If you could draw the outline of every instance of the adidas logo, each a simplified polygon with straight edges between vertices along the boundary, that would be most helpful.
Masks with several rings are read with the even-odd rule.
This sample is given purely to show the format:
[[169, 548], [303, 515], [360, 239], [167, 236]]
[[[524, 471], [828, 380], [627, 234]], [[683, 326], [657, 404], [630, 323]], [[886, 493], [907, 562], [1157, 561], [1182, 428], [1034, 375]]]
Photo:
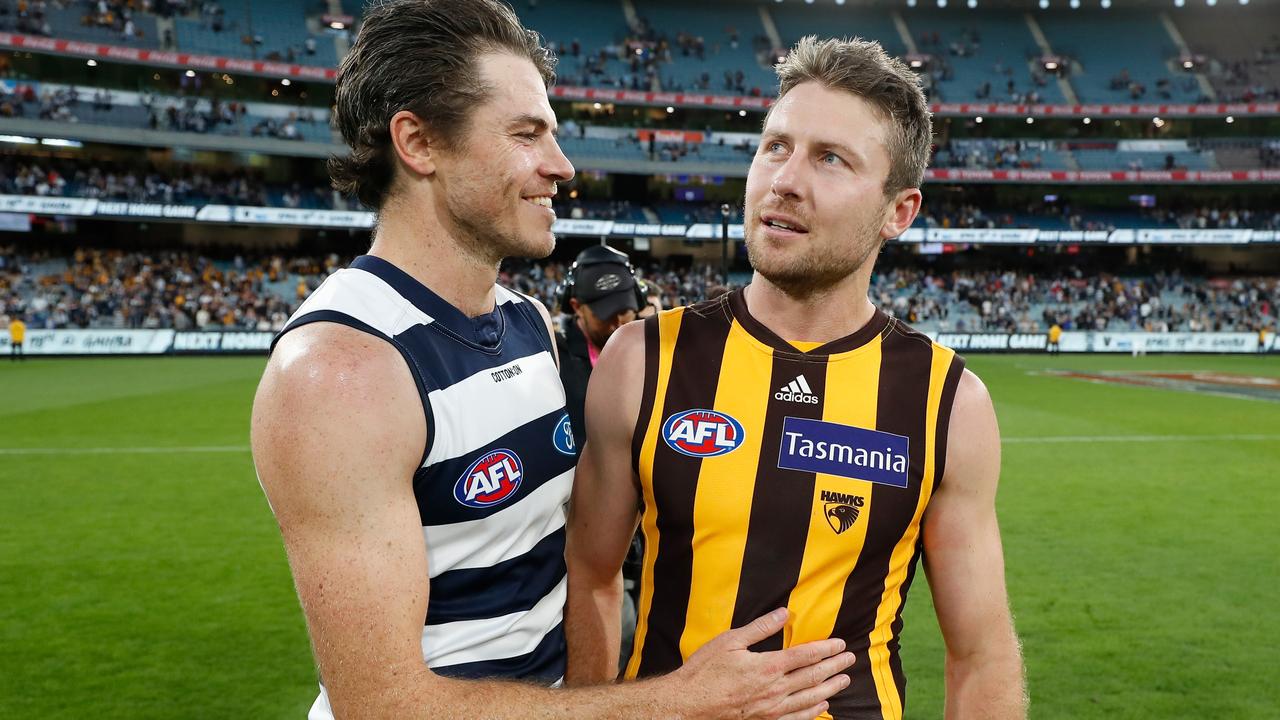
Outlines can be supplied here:
[[778, 400], [795, 402], [807, 404], [817, 404], [819, 399], [812, 391], [807, 381], [803, 375], [799, 375], [788, 384], [775, 393], [774, 397]]

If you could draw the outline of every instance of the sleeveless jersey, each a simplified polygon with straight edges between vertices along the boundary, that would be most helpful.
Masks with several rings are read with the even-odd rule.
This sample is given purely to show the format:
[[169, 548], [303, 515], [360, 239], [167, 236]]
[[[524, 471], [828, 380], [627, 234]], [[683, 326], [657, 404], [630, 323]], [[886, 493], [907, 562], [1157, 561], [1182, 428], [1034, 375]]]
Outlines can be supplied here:
[[[488, 315], [471, 319], [392, 264], [375, 256], [360, 256], [349, 267], [333, 274], [301, 305], [277, 338], [313, 321], [340, 323], [384, 339], [401, 353], [415, 380], [426, 416], [429, 438], [412, 481], [427, 548], [430, 595], [421, 641], [425, 662], [438, 674], [464, 678], [503, 677], [551, 684], [563, 677], [565, 665], [563, 610], [566, 601], [565, 514], [576, 458], [550, 336], [541, 315], [527, 298], [498, 285], [496, 308]], [[323, 687], [309, 718], [332, 718]]]
[[755, 649], [776, 649], [828, 637], [840, 637], [857, 656], [850, 686], [830, 700], [830, 718], [901, 718], [906, 688], [898, 651], [902, 609], [921, 550], [921, 517], [943, 473], [949, 416], [964, 360], [879, 310], [856, 334], [802, 352], [750, 316], [741, 289], [712, 301], [668, 311], [646, 321], [644, 397], [633, 441], [633, 463], [642, 487], [645, 548], [638, 623], [627, 678], [644, 677], [672, 671], [715, 635], [784, 605], [793, 613], [784, 630]]

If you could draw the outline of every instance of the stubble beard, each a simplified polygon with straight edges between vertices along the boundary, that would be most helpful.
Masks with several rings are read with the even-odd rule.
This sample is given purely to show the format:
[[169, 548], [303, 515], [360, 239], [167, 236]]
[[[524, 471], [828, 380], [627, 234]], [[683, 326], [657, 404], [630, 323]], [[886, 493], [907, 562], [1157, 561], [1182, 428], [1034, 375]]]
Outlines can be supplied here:
[[806, 300], [823, 294], [847, 278], [872, 259], [883, 245], [878, 233], [879, 226], [867, 223], [855, 231], [862, 239], [851, 254], [842, 254], [829, 243], [822, 247], [809, 249], [803, 254], [767, 248], [768, 240], [762, 237], [762, 229], [757, 219], [755, 238], [749, 236], [746, 242], [749, 262], [754, 270], [785, 294], [798, 300]]

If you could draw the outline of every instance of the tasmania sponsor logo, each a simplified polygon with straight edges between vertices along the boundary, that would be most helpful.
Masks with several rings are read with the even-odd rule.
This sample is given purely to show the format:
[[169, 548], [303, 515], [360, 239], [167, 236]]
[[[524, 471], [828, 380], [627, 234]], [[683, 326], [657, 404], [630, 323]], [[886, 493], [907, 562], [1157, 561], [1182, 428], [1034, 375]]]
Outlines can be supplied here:
[[498, 449], [483, 456], [473, 462], [456, 482], [454, 490], [455, 500], [466, 506], [476, 508], [489, 507], [503, 502], [512, 497], [520, 486], [523, 475], [522, 463], [516, 454], [510, 450]]
[[703, 409], [692, 409], [672, 415], [663, 425], [662, 434], [667, 445], [677, 452], [691, 457], [713, 457], [731, 452], [742, 444], [744, 437], [743, 427], [735, 418], [716, 411]]
[[800, 418], [788, 417], [784, 419], [783, 433], [778, 462], [779, 468], [833, 475], [903, 488], [908, 487], [909, 451], [909, 438], [885, 432], [828, 422]]

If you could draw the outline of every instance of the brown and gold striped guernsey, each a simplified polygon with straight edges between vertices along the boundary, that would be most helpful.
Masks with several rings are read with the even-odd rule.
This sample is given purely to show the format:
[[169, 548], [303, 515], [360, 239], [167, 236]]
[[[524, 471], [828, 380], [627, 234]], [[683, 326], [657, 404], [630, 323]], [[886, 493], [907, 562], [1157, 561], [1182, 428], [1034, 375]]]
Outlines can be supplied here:
[[670, 672], [715, 635], [785, 604], [793, 613], [784, 632], [755, 649], [775, 649], [817, 639], [840, 636], [857, 656], [850, 687], [830, 700], [834, 719], [901, 718], [906, 688], [898, 651], [902, 609], [921, 550], [919, 523], [943, 470], [948, 419], [964, 361], [956, 354], [880, 311], [857, 333], [821, 346], [786, 343], [749, 315], [741, 289], [712, 301], [668, 311], [646, 321], [645, 393], [633, 441], [633, 459], [643, 492], [642, 530], [646, 543], [635, 646], [625, 672], [628, 679]]

